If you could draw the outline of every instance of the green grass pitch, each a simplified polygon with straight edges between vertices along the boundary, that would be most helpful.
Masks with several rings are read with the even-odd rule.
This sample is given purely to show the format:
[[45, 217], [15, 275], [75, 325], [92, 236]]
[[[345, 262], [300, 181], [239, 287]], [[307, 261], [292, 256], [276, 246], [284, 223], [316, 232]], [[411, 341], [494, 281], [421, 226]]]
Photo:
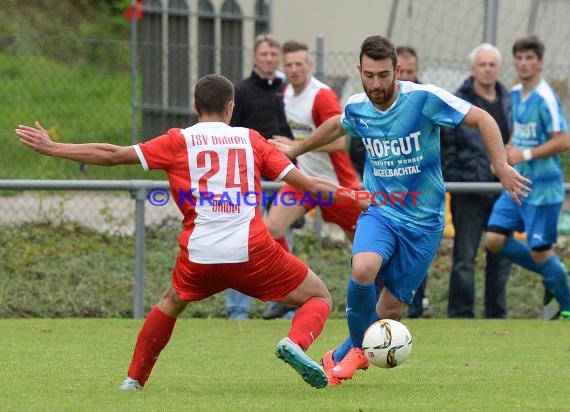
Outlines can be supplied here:
[[[426, 319], [405, 321], [413, 336], [413, 351], [406, 363], [394, 369], [384, 370], [373, 367], [340, 386], [317, 390], [310, 387], [289, 367], [274, 356], [275, 344], [288, 331], [289, 321], [181, 319], [177, 325], [170, 343], [161, 355], [143, 392], [123, 393], [117, 388], [125, 376], [141, 321], [120, 319], [0, 319], [0, 411], [15, 411], [215, 411], [485, 411], [496, 410], [569, 411], [570, 323], [562, 321], [512, 320], [507, 321]], [[344, 338], [346, 330], [345, 320], [332, 320], [308, 353], [316, 359]]]

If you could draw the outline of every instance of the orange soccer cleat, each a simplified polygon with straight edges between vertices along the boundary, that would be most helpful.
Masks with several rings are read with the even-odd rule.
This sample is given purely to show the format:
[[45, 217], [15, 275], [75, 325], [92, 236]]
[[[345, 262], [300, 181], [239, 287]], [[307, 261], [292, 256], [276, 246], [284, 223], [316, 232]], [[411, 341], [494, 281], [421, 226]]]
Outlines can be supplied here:
[[335, 386], [341, 384], [341, 379], [335, 378], [332, 374], [332, 370], [336, 364], [333, 358], [334, 349], [331, 349], [322, 356], [321, 363], [328, 379], [328, 386]]
[[346, 355], [343, 360], [338, 363], [333, 367], [332, 372], [332, 377], [340, 379], [352, 379], [352, 378], [357, 369], [366, 370], [369, 366], [369, 362], [365, 356], [363, 350], [360, 348], [352, 348]]

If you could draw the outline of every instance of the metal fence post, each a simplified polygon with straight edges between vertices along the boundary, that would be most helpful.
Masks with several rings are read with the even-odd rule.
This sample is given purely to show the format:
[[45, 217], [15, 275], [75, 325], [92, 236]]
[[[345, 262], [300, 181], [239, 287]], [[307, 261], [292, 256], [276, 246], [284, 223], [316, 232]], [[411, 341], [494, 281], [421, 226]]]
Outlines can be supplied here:
[[131, 144], [136, 144], [138, 140], [138, 111], [137, 86], [138, 78], [137, 74], [138, 68], [138, 44], [137, 29], [136, 6], [136, 1], [133, 0], [130, 7], [132, 8], [133, 16], [131, 20], [131, 96], [132, 118], [131, 140]]
[[484, 31], [483, 41], [491, 44], [496, 45], [497, 39], [498, 1], [496, 0], [486, 0], [485, 5]]
[[[324, 58], [324, 37], [319, 35], [316, 39], [316, 64], [315, 77], [324, 82], [325, 81]], [[316, 237], [319, 242], [322, 240], [322, 230], [323, 224], [321, 215], [320, 208], [315, 209], [314, 230]]]
[[135, 185], [134, 195], [135, 199], [135, 227], [134, 231], [135, 245], [135, 260], [134, 264], [135, 270], [134, 300], [133, 313], [133, 318], [140, 319], [144, 317], [144, 273], [145, 267], [144, 263], [145, 253], [145, 203], [147, 195], [147, 189], [143, 186], [138, 186], [136, 181], [132, 183]]
[[316, 41], [316, 48], [315, 57], [316, 61], [315, 68], [315, 77], [324, 82], [325, 71], [324, 73], [324, 38], [321, 36], [317, 36]]

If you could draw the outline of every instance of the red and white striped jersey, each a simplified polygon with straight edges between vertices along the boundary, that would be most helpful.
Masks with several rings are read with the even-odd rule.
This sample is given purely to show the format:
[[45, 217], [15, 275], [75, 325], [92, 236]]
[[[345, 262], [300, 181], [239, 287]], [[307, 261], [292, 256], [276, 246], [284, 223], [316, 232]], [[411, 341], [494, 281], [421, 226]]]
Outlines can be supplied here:
[[[290, 83], [285, 87], [283, 95], [286, 116], [295, 140], [303, 140], [325, 121], [329, 118], [342, 113], [341, 107], [335, 92], [329, 87], [312, 76], [310, 82], [299, 95], [295, 96], [293, 87]], [[303, 154], [297, 158], [298, 167], [308, 175], [327, 179], [346, 187], [353, 188], [359, 188], [359, 181], [347, 151], [329, 152], [321, 152], [313, 151]]]
[[183, 215], [183, 230], [178, 238], [180, 247], [188, 250], [190, 262], [206, 264], [248, 262], [249, 252], [258, 245], [273, 241], [263, 221], [259, 205], [261, 201], [261, 175], [278, 182], [294, 167], [286, 156], [274, 148], [257, 132], [251, 129], [229, 126], [221, 122], [201, 122], [185, 129], [171, 129], [164, 135], [134, 146], [144, 170], [162, 169], [167, 172], [171, 193]]

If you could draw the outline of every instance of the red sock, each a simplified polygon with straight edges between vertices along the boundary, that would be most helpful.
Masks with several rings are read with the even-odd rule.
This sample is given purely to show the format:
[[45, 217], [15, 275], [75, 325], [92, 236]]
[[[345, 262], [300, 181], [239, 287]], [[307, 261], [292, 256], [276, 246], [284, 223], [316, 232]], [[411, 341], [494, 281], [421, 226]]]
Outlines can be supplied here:
[[287, 252], [290, 253], [290, 251], [288, 243], [285, 236], [284, 238], [284, 236], [274, 240], [280, 244], [283, 249]]
[[149, 313], [138, 335], [131, 364], [128, 373], [128, 377], [135, 379], [143, 386], [149, 377], [159, 355], [161, 351], [166, 345], [170, 338], [176, 322], [176, 318], [167, 315], [155, 306]]
[[292, 325], [290, 330], [288, 336], [293, 342], [297, 344], [306, 352], [310, 346], [317, 338], [320, 334], [330, 314], [330, 308], [327, 302], [320, 298], [312, 298], [305, 302], [296, 312], [292, 320]]

